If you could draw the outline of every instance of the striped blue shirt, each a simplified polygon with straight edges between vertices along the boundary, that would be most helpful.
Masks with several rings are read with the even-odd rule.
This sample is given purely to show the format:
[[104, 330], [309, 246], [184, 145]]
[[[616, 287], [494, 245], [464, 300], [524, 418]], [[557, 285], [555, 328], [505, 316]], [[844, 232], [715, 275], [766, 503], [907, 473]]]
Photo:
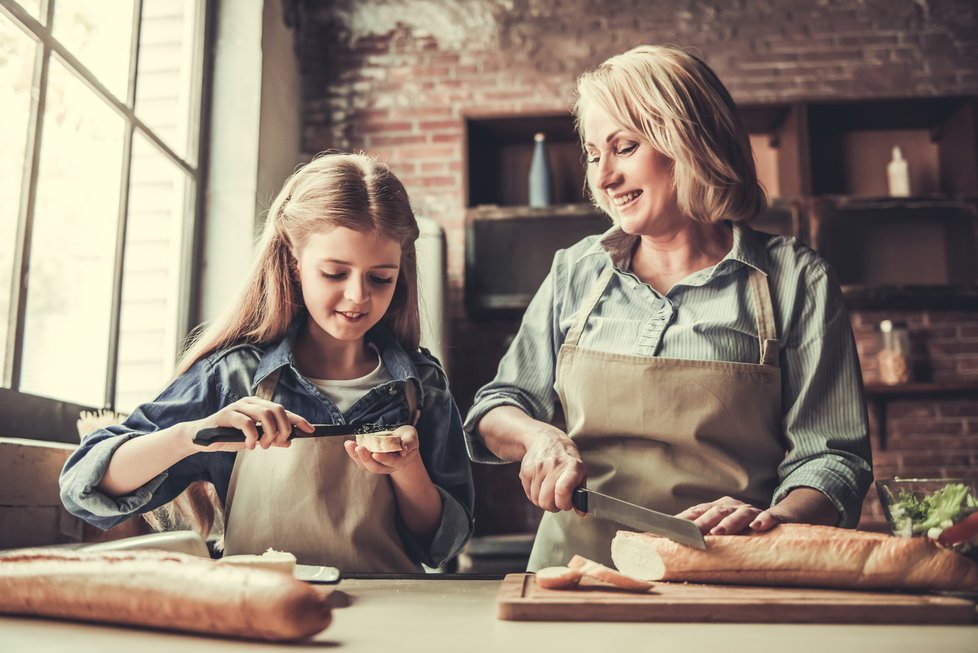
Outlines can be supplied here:
[[557, 354], [591, 286], [607, 265], [614, 265], [614, 275], [603, 297], [589, 317], [579, 342], [579, 347], [615, 353], [669, 358], [759, 363], [760, 348], [749, 280], [751, 267], [767, 274], [781, 351], [783, 431], [789, 448], [778, 470], [779, 482], [771, 502], [776, 504], [793, 488], [803, 486], [817, 489], [828, 497], [842, 516], [838, 525], [852, 527], [858, 523], [862, 502], [872, 478], [870, 445], [861, 373], [852, 331], [839, 284], [827, 264], [814, 251], [793, 238], [763, 234], [737, 222], [732, 224], [733, 240], [731, 251], [716, 265], [693, 273], [663, 295], [638, 279], [630, 270], [630, 253], [636, 239], [616, 227], [557, 252], [550, 272], [527, 309], [515, 338], [500, 363], [496, 378], [478, 391], [464, 427], [470, 456], [474, 462], [501, 463], [472, 432], [478, 421], [491, 409], [502, 405], [516, 406], [538, 421], [551, 421], [557, 397], [554, 385]]

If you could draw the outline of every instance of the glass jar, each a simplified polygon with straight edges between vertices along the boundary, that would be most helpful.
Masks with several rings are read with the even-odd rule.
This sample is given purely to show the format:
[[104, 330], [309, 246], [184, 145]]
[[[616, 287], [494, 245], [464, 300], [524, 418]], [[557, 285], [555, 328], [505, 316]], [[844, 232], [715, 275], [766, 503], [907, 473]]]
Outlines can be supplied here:
[[878, 355], [879, 370], [881, 382], [888, 385], [896, 385], [910, 382], [911, 378], [910, 353], [910, 344], [909, 333], [904, 323], [890, 320], [885, 320], [880, 323], [880, 330], [882, 334], [882, 348]]

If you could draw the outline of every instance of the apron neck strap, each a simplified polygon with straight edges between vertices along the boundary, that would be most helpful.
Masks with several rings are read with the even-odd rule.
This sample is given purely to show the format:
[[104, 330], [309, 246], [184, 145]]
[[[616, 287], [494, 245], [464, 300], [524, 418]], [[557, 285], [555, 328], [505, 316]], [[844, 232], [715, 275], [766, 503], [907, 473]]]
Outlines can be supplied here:
[[271, 401], [280, 376], [283, 368], [281, 366], [266, 376], [258, 385], [256, 389], [255, 396], [266, 401]]
[[757, 268], [751, 268], [749, 278], [757, 325], [761, 353], [760, 364], [776, 366], [779, 364], [779, 346], [767, 276]]
[[408, 417], [410, 425], [416, 425], [420, 418], [420, 409], [418, 408], [417, 391], [414, 381], [409, 378], [404, 382], [404, 391], [405, 397], [408, 407]]
[[613, 273], [613, 266], [609, 264], [592, 286], [589, 294], [582, 304], [579, 312], [565, 338], [565, 344], [576, 346], [581, 335], [585, 324], [592, 311], [604, 293], [609, 283]]
[[[779, 344], [767, 276], [757, 268], [750, 268], [749, 283], [756, 317], [761, 356], [760, 365], [779, 366]], [[605, 291], [613, 274], [613, 265], [608, 265], [592, 286], [575, 319], [565, 339], [565, 344], [577, 346], [587, 320]]]

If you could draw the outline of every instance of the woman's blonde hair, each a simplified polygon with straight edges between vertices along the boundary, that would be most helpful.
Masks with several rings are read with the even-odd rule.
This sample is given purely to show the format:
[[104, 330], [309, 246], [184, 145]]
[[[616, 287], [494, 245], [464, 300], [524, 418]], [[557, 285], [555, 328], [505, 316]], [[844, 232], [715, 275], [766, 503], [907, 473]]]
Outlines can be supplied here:
[[[620, 128], [642, 135], [659, 152], [672, 160], [678, 207], [696, 221], [710, 223], [725, 220], [749, 220], [765, 210], [767, 201], [757, 176], [748, 134], [733, 100], [714, 72], [701, 60], [677, 47], [644, 45], [610, 58], [596, 68], [581, 75], [578, 80], [578, 98], [574, 108], [578, 133], [584, 142], [583, 116], [590, 107], [596, 106], [605, 111]], [[593, 177], [588, 174], [588, 188], [596, 206], [614, 217], [608, 197], [595, 187]]]
[[[405, 187], [387, 166], [364, 154], [323, 153], [296, 171], [287, 181], [269, 208], [255, 260], [239, 295], [223, 315], [200, 331], [186, 350], [176, 370], [177, 375], [184, 373], [197, 361], [211, 353], [230, 346], [245, 343], [264, 346], [281, 340], [303, 306], [295, 258], [312, 234], [324, 229], [339, 226], [362, 232], [374, 232], [398, 242], [401, 247], [400, 267], [391, 304], [382, 320], [405, 349], [415, 351], [419, 348], [420, 333], [415, 242], [420, 233]], [[215, 494], [210, 486], [197, 481], [174, 501], [174, 508], [200, 532], [207, 535], [214, 523]]]

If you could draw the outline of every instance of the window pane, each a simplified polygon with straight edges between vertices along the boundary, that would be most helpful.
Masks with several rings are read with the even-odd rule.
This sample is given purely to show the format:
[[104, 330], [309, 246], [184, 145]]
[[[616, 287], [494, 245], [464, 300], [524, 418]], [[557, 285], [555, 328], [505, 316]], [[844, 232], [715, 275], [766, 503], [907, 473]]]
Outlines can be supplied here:
[[126, 241], [119, 355], [115, 405], [117, 410], [130, 413], [136, 405], [154, 398], [172, 375], [179, 335], [177, 328], [182, 236], [185, 215], [191, 206], [187, 193], [189, 181], [185, 173], [166, 158], [138, 132], [134, 139]]
[[46, 16], [41, 14], [40, 7], [40, 0], [17, 0], [20, 5], [33, 17], [43, 24], [46, 20]]
[[27, 392], [90, 405], [103, 405], [106, 370], [124, 126], [120, 117], [100, 100], [56, 59], [52, 56], [41, 146], [37, 201], [32, 242], [29, 285], [27, 295], [24, 352], [21, 388]]
[[120, 100], [125, 102], [127, 98], [134, 5], [133, 0], [100, 0], [96, 2], [81, 0], [59, 0], [55, 5], [53, 24], [53, 35]]
[[25, 151], [30, 110], [35, 42], [5, 17], [0, 14], [0, 154], [0, 243], [0, 359], [5, 359], [8, 321], [11, 309], [10, 298], [16, 240], [16, 230], [20, 204]]
[[[199, 94], [199, 76], [195, 75], [195, 43], [198, 30], [198, 0], [144, 0], [141, 23], [135, 109], [137, 116], [180, 156], [188, 157], [191, 120], [195, 119]], [[195, 157], [191, 157], [190, 163], [195, 164]]]

